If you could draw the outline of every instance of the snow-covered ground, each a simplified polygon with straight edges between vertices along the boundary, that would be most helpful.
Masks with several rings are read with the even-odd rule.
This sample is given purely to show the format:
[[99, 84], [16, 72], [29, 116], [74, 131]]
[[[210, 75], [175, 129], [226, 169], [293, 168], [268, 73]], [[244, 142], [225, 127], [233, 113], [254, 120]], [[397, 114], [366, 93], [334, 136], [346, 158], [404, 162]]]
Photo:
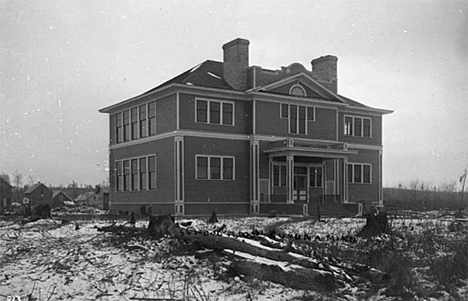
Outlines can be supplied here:
[[[376, 288], [371, 296], [364, 294], [359, 285], [342, 289], [339, 295], [328, 296], [315, 292], [295, 290], [269, 282], [227, 276], [228, 259], [214, 261], [205, 256], [174, 254], [176, 241], [166, 238], [159, 241], [140, 238], [122, 238], [112, 233], [98, 231], [98, 227], [111, 225], [111, 221], [81, 220], [62, 225], [61, 220], [41, 220], [24, 225], [11, 221], [0, 221], [0, 301], [10, 296], [18, 296], [23, 300], [159, 300], [259, 300], [399, 300], [382, 294], [384, 288]], [[218, 224], [210, 225], [200, 220], [192, 220], [192, 226], [201, 230], [215, 230], [224, 225], [224, 234], [258, 231], [267, 231], [273, 229], [278, 232], [316, 236], [355, 236], [365, 224], [365, 218], [329, 218], [319, 223], [312, 219], [248, 217], [233, 219], [221, 219]], [[432, 229], [435, 235], [460, 238], [460, 234], [446, 230], [455, 219], [429, 217], [391, 220], [392, 229], [404, 233], [423, 234]], [[455, 298], [443, 290], [437, 297], [418, 298], [420, 300], [455, 300], [459, 297], [467, 297], [468, 282], [464, 284]], [[147, 227], [147, 221], [137, 221], [136, 227]], [[352, 248], [354, 244], [343, 242], [342, 248]], [[254, 260], [249, 254], [239, 254]], [[428, 279], [430, 286], [434, 279]]]

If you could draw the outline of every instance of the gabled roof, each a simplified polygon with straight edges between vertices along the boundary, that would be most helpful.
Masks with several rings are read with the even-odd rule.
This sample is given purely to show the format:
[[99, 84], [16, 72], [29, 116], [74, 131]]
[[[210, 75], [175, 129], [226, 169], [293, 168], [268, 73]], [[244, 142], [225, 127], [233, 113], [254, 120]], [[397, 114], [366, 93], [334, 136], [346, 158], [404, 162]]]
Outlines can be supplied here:
[[1, 182], [5, 183], [11, 187], [13, 187], [9, 182], [4, 179], [5, 178], [0, 177], [0, 182]]
[[29, 188], [28, 189], [25, 193], [25, 194], [29, 194], [34, 192], [37, 189], [42, 186], [46, 188], [46, 189], [50, 189], [47, 186], [42, 183], [39, 182]]
[[53, 194], [53, 198], [57, 197], [61, 192], [65, 197], [66, 197], [71, 200], [71, 196], [70, 198], [66, 193], [61, 190], [57, 191], [54, 191]]
[[254, 88], [250, 91], [267, 92], [271, 93], [273, 89], [299, 81], [302, 85], [306, 86], [313, 91], [318, 95], [324, 100], [328, 100], [333, 102], [344, 103], [337, 94], [335, 94], [319, 83], [312, 77], [308, 74], [304, 72], [300, 72], [290, 76], [282, 78], [276, 81], [270, 83], [264, 86]]
[[91, 197], [95, 195], [95, 193], [93, 192], [86, 192], [81, 194], [77, 197], [77, 201], [85, 201], [89, 199]]

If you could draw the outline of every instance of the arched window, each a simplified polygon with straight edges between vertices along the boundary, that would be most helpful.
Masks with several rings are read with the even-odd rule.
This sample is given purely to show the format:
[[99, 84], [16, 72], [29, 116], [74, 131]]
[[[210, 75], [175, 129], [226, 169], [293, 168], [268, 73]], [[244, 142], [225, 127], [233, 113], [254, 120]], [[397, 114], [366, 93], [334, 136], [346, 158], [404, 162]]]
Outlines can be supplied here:
[[306, 96], [306, 92], [304, 88], [300, 85], [299, 84], [295, 84], [290, 88], [290, 92], [289, 90], [290, 95], [299, 96]]

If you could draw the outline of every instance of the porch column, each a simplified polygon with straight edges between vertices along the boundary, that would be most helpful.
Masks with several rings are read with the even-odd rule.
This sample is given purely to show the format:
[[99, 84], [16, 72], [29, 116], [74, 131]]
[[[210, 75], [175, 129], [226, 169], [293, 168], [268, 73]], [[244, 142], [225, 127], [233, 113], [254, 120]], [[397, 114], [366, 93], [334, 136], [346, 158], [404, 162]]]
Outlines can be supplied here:
[[185, 211], [184, 204], [184, 144], [184, 136], [176, 136], [174, 140], [175, 170], [174, 175], [175, 173], [175, 215], [183, 215]]
[[294, 156], [292, 155], [287, 155], [286, 166], [286, 185], [287, 199], [287, 203], [292, 203], [294, 202], [293, 198], [294, 170]]
[[251, 178], [250, 176], [251, 181], [250, 185], [251, 191], [251, 213], [255, 214], [259, 214], [259, 194], [260, 196], [259, 189], [259, 141], [250, 141], [250, 170]]
[[348, 203], [348, 159], [346, 158], [344, 158], [343, 169], [343, 201], [344, 203]]

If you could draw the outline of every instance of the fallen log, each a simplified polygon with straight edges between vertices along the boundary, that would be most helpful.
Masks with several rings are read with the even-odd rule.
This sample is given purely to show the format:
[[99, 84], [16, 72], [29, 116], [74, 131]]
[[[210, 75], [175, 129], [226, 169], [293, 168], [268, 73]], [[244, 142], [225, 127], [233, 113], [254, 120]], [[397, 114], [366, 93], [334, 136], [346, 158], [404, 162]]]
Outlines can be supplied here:
[[185, 229], [179, 229], [177, 236], [187, 242], [196, 243], [199, 247], [216, 250], [220, 250], [229, 249], [244, 252], [255, 256], [259, 256], [274, 260], [291, 262], [308, 268], [318, 268], [317, 263], [306, 257], [298, 254], [292, 255], [292, 253], [281, 251], [266, 247], [261, 247], [259, 242], [257, 246], [250, 244], [256, 242], [252, 240], [247, 240], [252, 242], [250, 243], [245, 242], [246, 238], [241, 240], [234, 238], [209, 234], [209, 235], [200, 234], [194, 235], [194, 231], [189, 231]]
[[232, 268], [238, 275], [245, 275], [253, 277], [257, 279], [281, 284], [294, 289], [309, 290], [328, 292], [334, 291], [337, 287], [337, 283], [333, 273], [314, 269], [298, 268], [291, 270], [284, 270], [276, 265], [270, 265], [247, 260], [233, 261]]

